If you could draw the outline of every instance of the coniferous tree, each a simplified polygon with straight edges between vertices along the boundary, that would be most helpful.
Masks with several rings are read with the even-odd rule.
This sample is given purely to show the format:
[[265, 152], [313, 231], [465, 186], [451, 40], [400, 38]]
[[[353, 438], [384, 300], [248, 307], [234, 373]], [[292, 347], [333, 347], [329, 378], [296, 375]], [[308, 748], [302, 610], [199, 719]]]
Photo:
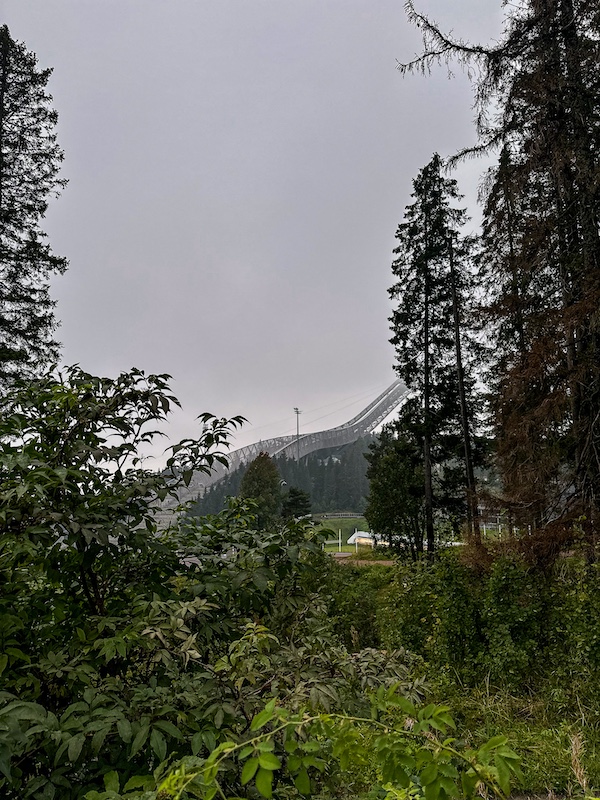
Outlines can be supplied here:
[[52, 70], [38, 70], [36, 57], [22, 44], [12, 39], [8, 27], [0, 25], [0, 386], [8, 384], [17, 376], [23, 377], [38, 372], [41, 366], [57, 359], [58, 345], [52, 336], [56, 326], [53, 310], [55, 304], [49, 296], [49, 279], [52, 273], [63, 273], [67, 266], [66, 260], [53, 254], [39, 225], [46, 211], [48, 199], [64, 185], [58, 174], [63, 155], [56, 141], [55, 128], [58, 116], [51, 106], [51, 97], [45, 90]]
[[311, 512], [311, 506], [310, 497], [308, 493], [292, 485], [289, 489], [285, 497], [283, 498], [281, 515], [283, 519], [298, 519], [304, 517], [310, 516]]
[[384, 426], [377, 440], [370, 445], [369, 451], [365, 456], [368, 462], [367, 476], [370, 482], [365, 515], [371, 529], [375, 534], [384, 538], [390, 546], [401, 551], [408, 551], [414, 560], [422, 556], [424, 540], [424, 483], [422, 449], [420, 438], [408, 422], [408, 416], [405, 411], [397, 421]]
[[492, 355], [490, 362], [491, 411], [497, 463], [503, 478], [505, 500], [521, 523], [535, 527], [542, 523], [553, 505], [553, 497], [560, 496], [568, 450], [570, 402], [566, 385], [568, 344], [561, 334], [560, 321], [563, 298], [556, 260], [548, 253], [543, 254], [544, 240], [556, 234], [556, 219], [550, 212], [543, 220], [538, 211], [547, 201], [546, 187], [539, 177], [518, 166], [507, 148], [503, 148], [497, 168], [493, 171], [484, 209], [483, 244], [480, 256], [488, 288], [486, 314]]
[[[275, 457], [273, 461], [282, 480], [290, 487], [294, 487], [309, 495], [312, 510], [317, 513], [340, 511], [353, 512], [359, 515], [363, 512], [369, 487], [364, 456], [372, 437], [368, 436], [334, 451], [327, 450], [314, 453], [302, 458], [300, 462], [283, 456]], [[242, 478], [247, 469], [247, 465], [243, 465], [232, 472], [228, 472], [224, 477], [208, 489], [203, 496], [198, 499], [191, 509], [191, 514], [195, 516], [218, 513], [226, 507], [227, 498], [239, 495]], [[327, 497], [324, 496], [327, 485]]]
[[434, 513], [433, 472], [459, 456], [462, 447], [467, 460], [466, 476], [469, 527], [477, 534], [477, 510], [470, 443], [470, 411], [467, 407], [468, 380], [462, 365], [462, 301], [471, 245], [460, 230], [466, 220], [465, 211], [451, 205], [460, 199], [456, 182], [443, 176], [441, 158], [436, 154], [414, 180], [413, 203], [407, 207], [404, 222], [399, 225], [396, 235], [398, 242], [392, 269], [397, 281], [389, 291], [397, 305], [390, 320], [393, 334], [391, 341], [396, 349], [396, 371], [420, 401], [424, 482], [424, 516], [428, 553], [434, 553]]
[[265, 529], [277, 519], [281, 506], [281, 478], [273, 461], [267, 452], [261, 452], [249, 465], [242, 478], [240, 485], [239, 496], [255, 500], [257, 504], [257, 524], [259, 529]]
[[600, 301], [600, 118], [597, 111], [600, 100], [600, 16], [597, 3], [590, 0], [531, 0], [508, 6], [504, 37], [490, 48], [451, 39], [407, 2], [409, 16], [424, 32], [424, 54], [401, 69], [427, 69], [441, 57], [454, 58], [475, 67], [478, 145], [457, 155], [500, 148], [500, 162], [488, 182], [486, 217], [486, 254], [494, 262], [494, 280], [499, 289], [492, 297], [491, 312], [497, 315], [497, 329], [516, 335], [498, 337], [496, 369], [498, 377], [493, 408], [498, 444], [498, 457], [509, 499], [515, 500], [524, 522], [541, 525], [559, 516], [577, 518], [584, 513], [591, 532], [597, 523], [600, 485], [600, 331], [596, 318]]

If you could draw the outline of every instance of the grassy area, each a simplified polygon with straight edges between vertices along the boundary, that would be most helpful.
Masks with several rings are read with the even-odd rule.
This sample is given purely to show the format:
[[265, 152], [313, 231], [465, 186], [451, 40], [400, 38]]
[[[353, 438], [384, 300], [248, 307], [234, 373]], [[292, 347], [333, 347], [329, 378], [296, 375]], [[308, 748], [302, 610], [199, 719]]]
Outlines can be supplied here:
[[[319, 529], [326, 529], [332, 531], [334, 535], [328, 536], [331, 541], [338, 538], [338, 531], [341, 530], [342, 534], [342, 546], [346, 545], [348, 538], [353, 534], [355, 530], [364, 531], [369, 531], [368, 523], [364, 517], [360, 516], [358, 517], [342, 517], [330, 518], [317, 522]], [[347, 552], [354, 552], [354, 547], [351, 545], [348, 550], [342, 549]]]
[[338, 544], [326, 544], [323, 551], [330, 553], [338, 553], [336, 552], [350, 553], [353, 555], [358, 555], [359, 558], [372, 558], [373, 550], [370, 546], [358, 546], [358, 548], [354, 545], [343, 544], [340, 552]]

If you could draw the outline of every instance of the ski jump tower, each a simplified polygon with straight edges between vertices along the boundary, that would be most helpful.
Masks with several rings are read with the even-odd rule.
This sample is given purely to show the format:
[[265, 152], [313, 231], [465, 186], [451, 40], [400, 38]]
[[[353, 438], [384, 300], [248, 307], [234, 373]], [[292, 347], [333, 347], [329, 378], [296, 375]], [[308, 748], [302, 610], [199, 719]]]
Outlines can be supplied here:
[[[195, 473], [192, 478], [188, 487], [179, 492], [179, 504], [194, 499], [203, 494], [207, 487], [221, 480], [228, 471], [233, 471], [241, 465], [254, 460], [262, 451], [272, 456], [286, 455], [290, 458], [301, 458], [311, 453], [322, 449], [339, 447], [353, 442], [366, 435], [370, 434], [398, 407], [403, 404], [408, 397], [409, 391], [401, 380], [397, 380], [351, 420], [339, 426], [313, 433], [304, 433], [299, 436], [289, 435], [260, 441], [233, 451], [227, 455], [229, 468], [218, 464], [211, 474]], [[166, 512], [176, 507], [176, 501], [170, 498], [162, 505], [162, 510]]]

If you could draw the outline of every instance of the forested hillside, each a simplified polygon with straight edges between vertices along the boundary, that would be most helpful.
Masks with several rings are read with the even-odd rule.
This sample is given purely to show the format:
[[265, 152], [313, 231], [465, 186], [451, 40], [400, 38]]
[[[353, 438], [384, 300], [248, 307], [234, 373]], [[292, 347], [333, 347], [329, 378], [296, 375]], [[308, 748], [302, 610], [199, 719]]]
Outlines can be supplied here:
[[[281, 493], [285, 493], [287, 487], [295, 487], [309, 494], [313, 513], [322, 513], [340, 511], [361, 513], [365, 510], [369, 486], [366, 476], [367, 464], [364, 456], [373, 438], [365, 438], [339, 449], [318, 451], [298, 461], [284, 457], [272, 459], [283, 482]], [[238, 495], [241, 482], [248, 466], [244, 465], [213, 486], [191, 507], [193, 515], [218, 513], [226, 507], [228, 497], [234, 497]]]

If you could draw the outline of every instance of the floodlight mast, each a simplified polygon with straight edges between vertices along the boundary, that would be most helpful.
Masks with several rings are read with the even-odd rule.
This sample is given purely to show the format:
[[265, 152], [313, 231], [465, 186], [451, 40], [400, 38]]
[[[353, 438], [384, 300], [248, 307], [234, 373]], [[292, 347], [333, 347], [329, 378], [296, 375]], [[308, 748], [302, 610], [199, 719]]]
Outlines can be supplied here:
[[297, 460], [299, 463], [300, 457], [300, 453], [299, 430], [299, 416], [302, 412], [298, 407], [294, 407], [294, 411], [296, 415], [297, 421], [296, 443], [297, 447]]

